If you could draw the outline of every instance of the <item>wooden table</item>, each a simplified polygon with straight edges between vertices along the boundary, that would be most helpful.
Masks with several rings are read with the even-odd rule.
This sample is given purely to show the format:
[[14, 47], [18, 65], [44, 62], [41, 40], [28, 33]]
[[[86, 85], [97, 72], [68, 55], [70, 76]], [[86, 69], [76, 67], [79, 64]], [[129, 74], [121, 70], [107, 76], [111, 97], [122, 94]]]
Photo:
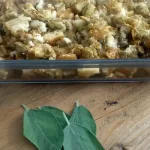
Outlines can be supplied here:
[[62, 109], [70, 113], [72, 109], [76, 100], [90, 109], [96, 121], [98, 134], [97, 135], [99, 139], [106, 149], [107, 150], [112, 146], [116, 144], [121, 144], [129, 148], [129, 150], [150, 150], [150, 83], [124, 83], [122, 84], [77, 84], [55, 85], [46, 84], [30, 85], [1, 85], [0, 88], [0, 150], [36, 150], [22, 135], [23, 109], [20, 105], [23, 103], [27, 105], [28, 107], [33, 108], [43, 105], [49, 105], [57, 107]]

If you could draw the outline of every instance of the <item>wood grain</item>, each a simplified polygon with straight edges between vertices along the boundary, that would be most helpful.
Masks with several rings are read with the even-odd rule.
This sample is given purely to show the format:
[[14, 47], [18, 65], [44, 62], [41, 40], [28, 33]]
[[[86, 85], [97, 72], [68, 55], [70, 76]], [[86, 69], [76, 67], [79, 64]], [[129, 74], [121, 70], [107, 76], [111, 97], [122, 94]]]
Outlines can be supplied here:
[[[70, 84], [60, 85], [62, 84], [54, 85], [47, 84], [29, 85], [0, 85], [0, 132], [1, 130], [0, 139], [0, 150], [35, 150], [35, 148], [23, 137], [22, 133], [23, 111], [24, 111], [21, 107], [22, 102], [29, 106], [27, 107], [33, 108], [44, 105], [49, 105], [57, 107], [62, 109], [69, 113], [71, 112], [73, 107], [76, 100], [90, 109], [96, 121], [98, 134], [97, 135], [99, 139], [106, 149], [108, 150], [113, 146], [117, 144], [121, 144], [130, 149], [128, 150], [150, 150], [150, 98], [150, 83], [126, 83], [122, 84]], [[108, 102], [116, 102], [116, 104], [108, 105]]]

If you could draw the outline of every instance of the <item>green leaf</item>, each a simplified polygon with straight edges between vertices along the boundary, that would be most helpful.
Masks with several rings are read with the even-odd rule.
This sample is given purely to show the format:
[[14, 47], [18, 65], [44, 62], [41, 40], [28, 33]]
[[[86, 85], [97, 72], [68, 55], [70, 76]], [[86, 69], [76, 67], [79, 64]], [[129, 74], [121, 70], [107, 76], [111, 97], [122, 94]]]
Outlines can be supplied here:
[[78, 106], [78, 103], [77, 103], [75, 108], [69, 121], [71, 122], [69, 123], [75, 123], [80, 125], [86, 128], [90, 131], [95, 135], [96, 135], [96, 124], [94, 120], [92, 115], [88, 109], [83, 106]]
[[[59, 109], [53, 107], [47, 106], [43, 106], [45, 107], [41, 107], [41, 110], [45, 110], [53, 114], [57, 120], [60, 124], [63, 129], [67, 126], [67, 124], [63, 116], [63, 111]], [[69, 115], [65, 113], [68, 119], [70, 119], [70, 115]]]
[[47, 111], [38, 109], [39, 110], [30, 110], [25, 106], [24, 105], [22, 106], [26, 109], [24, 113], [24, 136], [34, 144], [38, 149], [43, 150], [60, 150], [62, 147], [64, 139], [64, 136], [63, 131], [60, 125], [56, 119], [52, 114]]
[[103, 147], [95, 136], [95, 135], [90, 132], [89, 130], [82, 126], [78, 124], [73, 123], [69, 123], [67, 127], [64, 130], [64, 143], [63, 145], [65, 150], [104, 150], [104, 148]]

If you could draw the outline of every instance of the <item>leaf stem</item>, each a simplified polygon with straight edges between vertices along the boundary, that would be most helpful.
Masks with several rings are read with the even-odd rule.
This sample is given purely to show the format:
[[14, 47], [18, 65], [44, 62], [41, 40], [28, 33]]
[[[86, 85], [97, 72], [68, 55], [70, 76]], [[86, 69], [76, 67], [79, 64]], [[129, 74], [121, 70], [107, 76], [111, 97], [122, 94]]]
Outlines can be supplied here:
[[64, 118], [68, 125], [70, 125], [70, 123], [65, 113], [63, 111], [63, 114]]
[[22, 104], [22, 107], [27, 111], [29, 111], [29, 108], [24, 104]]
[[80, 102], [76, 101], [76, 107], [79, 107], [79, 103]]
[[38, 109], [41, 109], [43, 107], [39, 106], [38, 105]]

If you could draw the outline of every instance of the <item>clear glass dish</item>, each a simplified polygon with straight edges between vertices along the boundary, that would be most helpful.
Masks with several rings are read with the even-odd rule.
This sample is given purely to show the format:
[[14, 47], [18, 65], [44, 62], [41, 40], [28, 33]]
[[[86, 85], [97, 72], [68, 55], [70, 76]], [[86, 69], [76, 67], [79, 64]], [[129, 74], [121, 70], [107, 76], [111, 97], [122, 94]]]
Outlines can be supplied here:
[[115, 60], [77, 60], [79, 61], [73, 60], [26, 60], [4, 61], [0, 61], [0, 83], [65, 83], [88, 82], [139, 82], [150, 81], [150, 59], [117, 59]]
[[100, 59], [102, 60], [96, 59], [92, 60], [90, 59], [86, 59], [82, 60], [81, 59], [77, 60], [1, 60], [0, 63], [0, 83], [75, 83], [80, 82], [78, 83], [85, 82], [141, 82], [150, 81], [150, 59]]

